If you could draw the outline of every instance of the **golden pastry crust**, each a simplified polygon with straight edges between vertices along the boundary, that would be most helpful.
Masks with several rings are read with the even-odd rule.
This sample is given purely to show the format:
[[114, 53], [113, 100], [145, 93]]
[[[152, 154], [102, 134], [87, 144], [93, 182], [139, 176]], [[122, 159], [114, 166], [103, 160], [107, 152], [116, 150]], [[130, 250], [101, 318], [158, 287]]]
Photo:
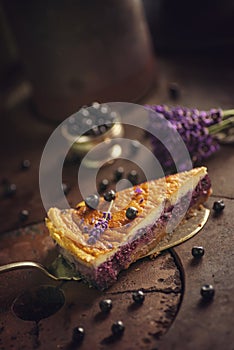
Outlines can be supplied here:
[[[150, 181], [124, 190], [117, 193], [111, 211], [111, 218], [108, 222], [108, 228], [101, 234], [99, 239], [93, 244], [88, 244], [88, 240], [90, 236], [90, 230], [98, 219], [102, 219], [103, 213], [108, 210], [110, 203], [101, 198], [99, 203], [98, 210], [89, 209], [84, 202], [79, 203], [75, 209], [70, 209], [63, 211], [56, 208], [51, 208], [48, 212], [48, 219], [46, 219], [46, 224], [53, 239], [63, 248], [72, 254], [79, 261], [85, 264], [91, 264], [99, 261], [111, 255], [122, 245], [131, 240], [139, 229], [152, 225], [160, 216], [165, 206], [173, 205], [182, 197], [193, 190], [201, 179], [205, 177], [208, 170], [204, 167], [200, 167], [189, 171], [168, 176], [168, 177]], [[126, 209], [131, 206], [135, 207], [139, 212], [136, 218], [131, 220], [126, 217]]]

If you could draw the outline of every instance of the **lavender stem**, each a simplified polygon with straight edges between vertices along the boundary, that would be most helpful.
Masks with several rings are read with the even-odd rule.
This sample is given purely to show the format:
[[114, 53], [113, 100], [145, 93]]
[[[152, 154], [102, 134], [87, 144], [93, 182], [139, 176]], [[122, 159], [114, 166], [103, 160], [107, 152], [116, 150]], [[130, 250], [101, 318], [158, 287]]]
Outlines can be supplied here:
[[230, 117], [228, 118], [230, 119], [225, 119], [217, 124], [215, 124], [211, 126], [208, 128], [210, 136], [211, 135], [213, 135], [231, 126], [234, 126], [234, 116]]
[[230, 117], [234, 116], [234, 109], [230, 109], [232, 110], [223, 110], [222, 113], [222, 119], [224, 120]]

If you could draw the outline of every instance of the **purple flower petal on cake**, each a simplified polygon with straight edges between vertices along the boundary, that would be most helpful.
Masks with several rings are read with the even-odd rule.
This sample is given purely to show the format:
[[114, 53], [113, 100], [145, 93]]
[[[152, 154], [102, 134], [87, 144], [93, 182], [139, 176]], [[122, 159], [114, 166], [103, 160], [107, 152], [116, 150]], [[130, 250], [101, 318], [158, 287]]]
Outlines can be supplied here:
[[138, 186], [137, 186], [134, 191], [136, 194], [140, 194], [144, 191]]

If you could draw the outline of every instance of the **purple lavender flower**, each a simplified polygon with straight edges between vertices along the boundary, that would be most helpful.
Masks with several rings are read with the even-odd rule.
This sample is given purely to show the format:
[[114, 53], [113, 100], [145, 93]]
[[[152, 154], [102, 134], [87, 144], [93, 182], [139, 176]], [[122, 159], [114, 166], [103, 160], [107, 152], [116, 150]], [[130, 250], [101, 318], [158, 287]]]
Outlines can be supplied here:
[[135, 188], [135, 193], [137, 194], [141, 194], [143, 192], [141, 188], [138, 186]]
[[[186, 145], [191, 158], [194, 165], [200, 164], [202, 160], [209, 157], [219, 149], [219, 144], [214, 134], [209, 132], [216, 125], [222, 122], [223, 113], [221, 109], [212, 109], [209, 111], [199, 111], [198, 109], [182, 107], [174, 107], [170, 108], [163, 105], [146, 106], [146, 107], [164, 116], [171, 124], [161, 122], [163, 121], [155, 117], [155, 113], [149, 113], [150, 119], [150, 125], [155, 131], [160, 129], [160, 133], [167, 134], [166, 128], [170, 127], [174, 128], [180, 135]], [[156, 156], [165, 170], [174, 168], [174, 162], [169, 152], [161, 142], [156, 138], [152, 136], [152, 143], [153, 151]], [[181, 161], [176, 158], [177, 163]], [[173, 144], [173, 140], [169, 141]]]
[[108, 228], [108, 222], [111, 218], [111, 213], [109, 212], [103, 212], [103, 217], [99, 219], [95, 222], [94, 226], [89, 232], [89, 237], [87, 243], [91, 245], [95, 244], [95, 243], [99, 238], [104, 231]]

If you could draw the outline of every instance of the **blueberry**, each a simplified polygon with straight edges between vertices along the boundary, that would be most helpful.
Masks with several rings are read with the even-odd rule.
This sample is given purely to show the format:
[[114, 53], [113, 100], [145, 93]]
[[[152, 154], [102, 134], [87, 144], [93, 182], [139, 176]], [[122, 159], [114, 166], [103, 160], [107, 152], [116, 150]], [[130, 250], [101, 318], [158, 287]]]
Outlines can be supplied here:
[[29, 160], [27, 159], [26, 159], [22, 161], [21, 164], [21, 169], [23, 170], [27, 170], [30, 166], [31, 164]]
[[101, 113], [103, 113], [105, 115], [108, 113], [109, 109], [108, 105], [104, 104], [102, 104], [101, 109]]
[[108, 188], [109, 184], [109, 180], [108, 179], [104, 179], [100, 182], [99, 187], [99, 188], [101, 192], [106, 190]]
[[20, 214], [20, 220], [23, 221], [27, 220], [29, 215], [29, 214], [28, 210], [25, 210], [25, 209], [21, 211]]
[[85, 203], [88, 208], [92, 209], [96, 209], [99, 203], [99, 196], [95, 194], [91, 195], [85, 198]]
[[138, 210], [134, 207], [129, 207], [128, 209], [127, 207], [126, 213], [126, 217], [129, 219], [134, 219], [137, 215], [138, 214]]
[[108, 127], [107, 125], [102, 125], [98, 126], [98, 127], [100, 134], [103, 134], [107, 131]]
[[84, 116], [81, 121], [82, 124], [85, 129], [88, 129], [86, 128], [91, 129], [93, 126], [93, 118], [92, 118], [88, 116]]
[[90, 113], [88, 109], [87, 110], [87, 106], [84, 105], [80, 111], [83, 117], [86, 118], [90, 116]]
[[68, 194], [70, 190], [70, 186], [65, 183], [62, 183], [62, 189], [65, 195], [67, 195]]
[[201, 246], [194, 246], [192, 249], [192, 253], [193, 257], [198, 258], [202, 257], [203, 256], [205, 251], [204, 252], [204, 248]]
[[224, 200], [218, 200], [220, 201], [215, 201], [213, 205], [213, 209], [217, 214], [222, 212], [224, 210], [225, 206], [224, 202], [222, 201]]
[[92, 107], [96, 110], [100, 109], [100, 103], [95, 101], [95, 102], [92, 103]]
[[203, 299], [208, 300], [214, 299], [213, 298], [215, 294], [215, 290], [213, 286], [209, 284], [206, 284], [201, 287], [200, 293], [203, 298]]
[[79, 326], [80, 327], [75, 327], [73, 330], [72, 338], [73, 342], [78, 343], [76, 342], [81, 342], [84, 338], [85, 333], [84, 328]]
[[15, 184], [8, 184], [5, 189], [4, 194], [5, 197], [13, 197], [11, 196], [15, 195], [16, 191], [17, 188]]
[[128, 175], [127, 179], [128, 177], [128, 180], [133, 184], [131, 185], [136, 185], [138, 182], [138, 174], [136, 170], [132, 170]]
[[103, 299], [105, 300], [101, 300], [99, 304], [99, 306], [102, 312], [106, 312], [106, 313], [110, 311], [112, 308], [112, 300], [110, 299]]
[[115, 191], [113, 190], [109, 190], [108, 192], [104, 193], [104, 194], [103, 196], [106, 201], [110, 202], [115, 199], [116, 195]]
[[130, 144], [131, 149], [133, 153], [135, 153], [139, 151], [140, 147], [140, 142], [137, 140], [132, 140]]
[[77, 117], [76, 119], [74, 116], [70, 116], [72, 117], [69, 117], [66, 123], [67, 130], [70, 135], [74, 135], [76, 136], [82, 134], [82, 128], [80, 124], [80, 122]]
[[123, 176], [124, 172], [124, 168], [120, 166], [120, 167], [117, 168], [114, 173], [114, 177], [115, 181], [119, 181]]
[[98, 126], [95, 125], [95, 127], [94, 125], [90, 131], [90, 134], [94, 135], [92, 136], [96, 136], [100, 135], [100, 132]]
[[142, 304], [144, 302], [145, 296], [143, 291], [142, 290], [138, 290], [138, 291], [133, 292], [132, 297], [134, 302], [138, 304]]
[[125, 329], [125, 327], [122, 321], [118, 321], [114, 323], [113, 322], [111, 329], [113, 334], [116, 335], [122, 335]]
[[177, 83], [170, 83], [168, 87], [169, 97], [174, 100], [177, 100], [180, 96], [180, 91], [179, 87]]

